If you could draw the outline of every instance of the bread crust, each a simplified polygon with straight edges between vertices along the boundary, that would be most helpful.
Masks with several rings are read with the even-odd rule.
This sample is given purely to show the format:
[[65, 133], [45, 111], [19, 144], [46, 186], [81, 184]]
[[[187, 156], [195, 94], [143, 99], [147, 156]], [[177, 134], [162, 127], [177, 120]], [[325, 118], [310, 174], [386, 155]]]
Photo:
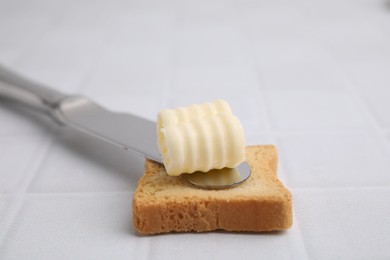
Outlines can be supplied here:
[[180, 177], [167, 176], [164, 169], [160, 164], [147, 160], [145, 164], [145, 174], [139, 181], [133, 199], [133, 222], [137, 231], [142, 234], [152, 234], [172, 232], [203, 232], [217, 230], [259, 232], [289, 229], [292, 224], [292, 201], [291, 194], [276, 177], [277, 166], [277, 149], [271, 145], [264, 146], [251, 146], [246, 148], [246, 155], [247, 161], [251, 168], [252, 173], [248, 180], [239, 186], [223, 190], [207, 190], [196, 188]]

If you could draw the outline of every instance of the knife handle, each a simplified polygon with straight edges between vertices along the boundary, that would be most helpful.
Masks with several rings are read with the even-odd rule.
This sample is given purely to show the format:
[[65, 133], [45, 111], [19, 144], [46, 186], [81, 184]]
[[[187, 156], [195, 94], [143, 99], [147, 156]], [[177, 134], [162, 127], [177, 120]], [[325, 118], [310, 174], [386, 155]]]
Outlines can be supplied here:
[[10, 70], [6, 68], [0, 64], [0, 96], [17, 102], [30, 107], [37, 109], [42, 112], [48, 113], [52, 115], [53, 113], [64, 98], [68, 96], [59, 92], [25, 78]]

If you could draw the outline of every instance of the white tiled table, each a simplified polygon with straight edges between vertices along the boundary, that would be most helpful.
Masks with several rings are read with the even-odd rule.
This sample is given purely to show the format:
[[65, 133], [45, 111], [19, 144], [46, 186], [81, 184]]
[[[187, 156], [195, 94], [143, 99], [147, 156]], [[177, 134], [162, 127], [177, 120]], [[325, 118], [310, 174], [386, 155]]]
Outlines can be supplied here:
[[280, 151], [279, 176], [293, 193], [294, 223], [291, 229], [282, 233], [256, 234], [214, 232], [201, 234], [171, 234], [147, 237], [137, 235], [132, 226], [131, 208], [132, 194], [143, 171], [143, 159], [66, 129], [61, 129], [40, 115], [0, 102], [0, 259], [173, 259], [298, 259], [390, 259], [390, 2], [383, 0], [304, 0], [234, 1], [222, 0], [170, 1], [100, 0], [96, 1], [34, 0], [0, 0], [0, 62], [21, 73], [64, 92], [88, 95], [112, 110], [131, 112], [153, 120], [160, 109], [221, 98], [227, 99], [244, 125], [249, 144], [275, 143]]

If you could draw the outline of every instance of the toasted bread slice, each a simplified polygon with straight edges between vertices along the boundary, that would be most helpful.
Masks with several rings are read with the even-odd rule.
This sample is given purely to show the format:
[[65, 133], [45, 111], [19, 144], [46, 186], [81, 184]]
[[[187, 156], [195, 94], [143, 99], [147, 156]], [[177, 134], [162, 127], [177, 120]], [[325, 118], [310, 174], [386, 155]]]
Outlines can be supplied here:
[[251, 146], [246, 148], [246, 159], [251, 167], [252, 174], [244, 183], [232, 188], [220, 190], [206, 190], [195, 187], [179, 176], [175, 177], [167, 175], [163, 166], [150, 160], [146, 160], [145, 173], [138, 183], [133, 200], [133, 220], [136, 230], [142, 234], [151, 234], [173, 232], [201, 232], [217, 230], [262, 232], [288, 229], [292, 224], [292, 205], [291, 194], [276, 177], [277, 167], [277, 149], [271, 145], [265, 146]]

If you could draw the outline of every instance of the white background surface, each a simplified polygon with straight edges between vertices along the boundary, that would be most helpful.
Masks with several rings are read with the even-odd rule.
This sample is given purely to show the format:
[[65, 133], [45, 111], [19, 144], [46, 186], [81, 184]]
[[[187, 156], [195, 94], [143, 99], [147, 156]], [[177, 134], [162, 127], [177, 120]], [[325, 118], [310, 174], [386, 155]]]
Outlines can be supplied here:
[[112, 110], [131, 112], [154, 120], [159, 109], [223, 98], [228, 100], [244, 125], [249, 144], [275, 143], [280, 151], [279, 176], [293, 193], [294, 223], [291, 229], [282, 233], [256, 234], [214, 232], [202, 234], [173, 234], [145, 237], [137, 235], [132, 227], [131, 202], [136, 183], [143, 172], [143, 160], [94, 140], [55, 126], [43, 117], [0, 101], [0, 259], [188, 259], [390, 259], [390, 2], [383, 0], [305, 0], [183, 1], [179, 0], [163, 1], [101, 0], [97, 1], [33, 0], [0, 0], [0, 62], [25, 75], [67, 93], [79, 93], [90, 96]]

